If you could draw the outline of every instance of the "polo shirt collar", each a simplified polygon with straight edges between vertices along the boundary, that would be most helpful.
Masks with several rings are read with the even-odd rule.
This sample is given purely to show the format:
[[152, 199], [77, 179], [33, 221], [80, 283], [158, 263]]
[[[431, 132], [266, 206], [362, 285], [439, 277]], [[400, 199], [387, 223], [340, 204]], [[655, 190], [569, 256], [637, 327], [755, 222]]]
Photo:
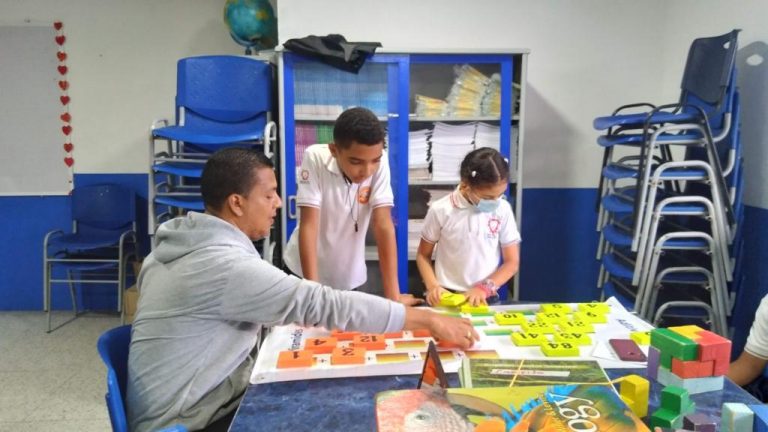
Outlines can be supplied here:
[[459, 187], [457, 186], [450, 196], [451, 203], [454, 208], [464, 209], [467, 208], [474, 208], [475, 206], [464, 197], [460, 191]]
[[325, 164], [325, 165], [329, 172], [330, 172], [337, 175], [342, 176], [342, 173], [338, 164], [338, 162], [336, 158], [329, 152], [328, 155], [328, 159]]

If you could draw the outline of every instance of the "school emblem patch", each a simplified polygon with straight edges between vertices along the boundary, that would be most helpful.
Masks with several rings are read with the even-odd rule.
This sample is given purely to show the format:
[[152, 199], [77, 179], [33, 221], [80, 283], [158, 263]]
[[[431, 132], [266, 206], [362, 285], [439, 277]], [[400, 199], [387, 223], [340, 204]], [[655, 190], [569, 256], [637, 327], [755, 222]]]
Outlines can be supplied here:
[[494, 235], [495, 236], [498, 232], [500, 228], [501, 223], [499, 218], [496, 216], [491, 216], [488, 220], [488, 230], [490, 235]]
[[366, 204], [369, 202], [371, 194], [371, 187], [369, 186], [364, 186], [366, 187], [361, 187], [358, 194], [358, 202], [361, 204]]
[[300, 174], [301, 182], [304, 183], [308, 183], [309, 181], [309, 174], [308, 170], [304, 169], [302, 169]]

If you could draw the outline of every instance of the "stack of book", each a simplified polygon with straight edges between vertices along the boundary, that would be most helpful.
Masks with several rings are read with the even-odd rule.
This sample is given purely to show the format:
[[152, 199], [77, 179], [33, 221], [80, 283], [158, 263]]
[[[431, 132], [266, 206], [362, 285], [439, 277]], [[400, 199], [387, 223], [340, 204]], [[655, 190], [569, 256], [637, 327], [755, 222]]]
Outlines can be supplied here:
[[432, 165], [432, 181], [459, 181], [459, 171], [460, 165], [466, 154], [474, 149], [474, 139], [476, 127], [476, 123], [474, 122], [458, 125], [449, 124], [438, 122], [434, 127], [431, 143]]
[[409, 132], [408, 155], [408, 166], [409, 180], [429, 180], [431, 177], [429, 169], [430, 162], [429, 159], [429, 151], [430, 143], [429, 139], [431, 131], [428, 128]]

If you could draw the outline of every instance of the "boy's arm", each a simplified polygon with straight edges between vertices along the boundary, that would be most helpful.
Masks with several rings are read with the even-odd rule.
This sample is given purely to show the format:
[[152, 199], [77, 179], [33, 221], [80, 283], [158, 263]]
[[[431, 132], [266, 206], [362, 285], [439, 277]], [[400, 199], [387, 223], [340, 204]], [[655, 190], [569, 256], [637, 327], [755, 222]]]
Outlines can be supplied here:
[[320, 213], [318, 208], [306, 206], [299, 206], [300, 213], [299, 234], [299, 253], [303, 278], [319, 282], [319, 276], [317, 264], [317, 244]]
[[394, 301], [398, 301], [400, 294], [397, 276], [397, 247], [394, 227], [391, 217], [391, 206], [381, 206], [373, 209], [372, 216], [373, 233], [377, 244], [379, 259], [379, 264], [382, 276], [382, 280], [385, 297]]
[[761, 375], [763, 371], [768, 363], [768, 360], [766, 360], [751, 354], [747, 351], [743, 351], [737, 360], [731, 363], [727, 376], [739, 386], [743, 386], [748, 384]]

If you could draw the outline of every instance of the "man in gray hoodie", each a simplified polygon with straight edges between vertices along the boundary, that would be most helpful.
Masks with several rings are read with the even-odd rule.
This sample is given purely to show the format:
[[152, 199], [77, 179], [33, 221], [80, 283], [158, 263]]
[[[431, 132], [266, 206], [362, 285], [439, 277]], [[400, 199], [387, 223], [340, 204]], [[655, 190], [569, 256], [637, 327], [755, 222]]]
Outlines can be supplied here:
[[267, 236], [281, 205], [272, 163], [261, 154], [251, 150], [230, 148], [215, 153], [207, 163], [200, 181], [206, 213], [190, 213], [162, 224], [156, 232], [156, 249], [145, 259], [138, 281], [140, 295], [132, 332], [128, 366], [127, 413], [130, 431], [153, 431], [179, 422], [192, 430], [221, 425], [236, 408], [247, 386], [253, 363], [252, 353], [262, 327], [296, 323], [301, 325], [379, 333], [408, 329], [427, 328], [436, 337], [468, 349], [479, 337], [468, 320], [444, 316], [363, 293], [338, 290], [286, 274], [261, 258], [251, 241]]

